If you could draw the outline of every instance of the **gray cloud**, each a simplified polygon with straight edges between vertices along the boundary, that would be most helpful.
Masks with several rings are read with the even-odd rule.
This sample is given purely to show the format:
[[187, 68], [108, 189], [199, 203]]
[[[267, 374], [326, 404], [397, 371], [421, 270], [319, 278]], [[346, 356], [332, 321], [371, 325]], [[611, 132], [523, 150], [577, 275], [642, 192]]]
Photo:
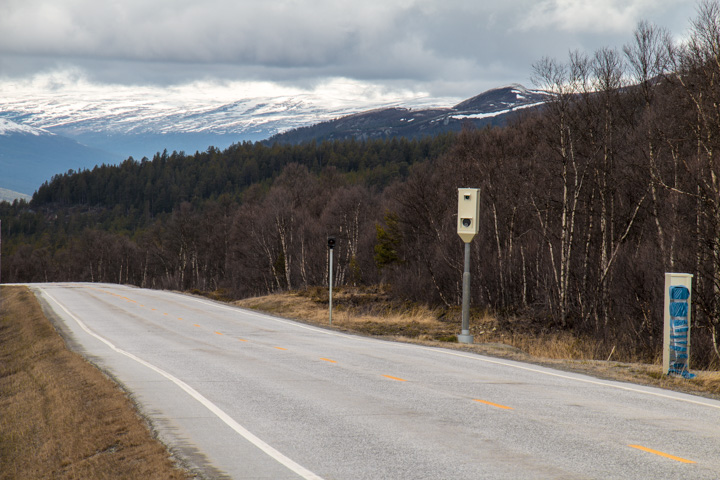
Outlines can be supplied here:
[[430, 91], [434, 95], [470, 96], [488, 88], [512, 82], [528, 83], [532, 64], [544, 55], [564, 58], [571, 49], [593, 50], [605, 46], [618, 47], [630, 40], [635, 23], [645, 18], [681, 35], [695, 11], [695, 1], [651, 0], [508, 0], [501, 2], [454, 0], [368, 0], [361, 2], [345, 0], [128, 0], [109, 2], [90, 0], [4, 0], [0, 5], [0, 76], [16, 77], [65, 68], [79, 68], [97, 82], [173, 84], [200, 79], [264, 80], [308, 85], [329, 77], [340, 77]]

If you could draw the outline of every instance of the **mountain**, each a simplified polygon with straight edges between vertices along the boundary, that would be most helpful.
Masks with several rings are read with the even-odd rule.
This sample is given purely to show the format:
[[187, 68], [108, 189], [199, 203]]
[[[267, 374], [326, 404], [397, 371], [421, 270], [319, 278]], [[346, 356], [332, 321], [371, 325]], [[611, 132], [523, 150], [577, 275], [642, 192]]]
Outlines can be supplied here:
[[81, 95], [59, 91], [40, 96], [6, 96], [0, 108], [0, 187], [30, 194], [53, 175], [72, 169], [91, 168], [97, 164], [115, 164], [131, 156], [139, 160], [164, 150], [193, 153], [213, 147], [221, 149], [243, 141], [294, 143], [315, 140], [389, 138], [399, 136], [413, 138], [460, 130], [466, 123], [478, 126], [503, 124], [520, 110], [540, 106], [547, 97], [543, 92], [527, 90], [519, 84], [488, 91], [449, 107], [437, 105], [443, 101], [450, 105], [458, 99], [435, 99], [418, 96], [390, 97], [347, 95], [342, 91], [334, 95], [305, 94], [294, 96], [261, 96], [231, 99], [227, 97], [214, 98], [212, 93], [148, 91], [128, 89], [100, 95], [89, 89]]
[[[334, 85], [331, 90], [320, 93], [286, 94], [276, 95], [208, 86], [155, 88], [143, 87], [120, 87], [110, 92], [88, 86], [79, 91], [70, 89], [51, 89], [44, 95], [27, 93], [6, 95], [0, 107], [0, 117], [69, 138], [87, 146], [109, 152], [123, 159], [132, 156], [138, 159], [166, 150], [187, 152], [206, 151], [209, 146], [223, 149], [233, 143], [269, 139], [295, 142], [313, 138], [370, 138], [399, 135], [406, 136], [430, 135], [450, 130], [459, 130], [464, 122], [480, 125], [503, 122], [510, 112], [543, 101], [544, 94], [516, 85], [495, 89], [459, 103], [457, 98], [432, 98], [415, 94], [396, 94], [384, 96], [373, 91], [356, 91], [354, 85]], [[286, 132], [312, 126], [314, 130], [282, 135]]]
[[410, 108], [426, 108], [458, 99], [429, 98], [414, 94], [383, 95], [372, 92], [357, 92], [352, 85], [336, 85], [324, 93], [277, 94], [273, 95], [266, 92], [244, 91], [240, 85], [237, 90], [212, 86], [154, 88], [146, 87], [119, 87], [111, 91], [90, 86], [81, 89], [51, 88], [41, 95], [31, 91], [6, 94], [0, 104], [0, 117], [20, 124], [39, 128], [77, 141], [85, 145], [112, 153], [124, 159], [130, 156], [139, 159], [165, 150], [192, 153], [206, 151], [209, 146], [223, 149], [233, 143], [261, 141], [281, 132], [377, 108], [405, 107]]
[[540, 106], [548, 99], [545, 92], [528, 90], [518, 84], [491, 90], [464, 101], [450, 108], [413, 109], [396, 107], [376, 109], [335, 119], [307, 127], [303, 127], [275, 135], [266, 141], [269, 145], [275, 142], [296, 144], [311, 140], [330, 140], [354, 138], [360, 140], [397, 137], [415, 138], [452, 131], [460, 131], [467, 123], [479, 128], [488, 125], [502, 125], [521, 110]]
[[117, 163], [123, 159], [103, 151], [85, 146], [72, 139], [51, 133], [45, 130], [13, 122], [0, 117], [0, 188], [30, 195], [45, 181], [51, 179], [53, 175], [64, 173], [71, 169], [92, 168], [96, 165], [104, 163]]
[[32, 198], [30, 195], [24, 194], [10, 190], [2, 188], [0, 188], [0, 202], [5, 201], [12, 203], [15, 200], [24, 200], [28, 201]]

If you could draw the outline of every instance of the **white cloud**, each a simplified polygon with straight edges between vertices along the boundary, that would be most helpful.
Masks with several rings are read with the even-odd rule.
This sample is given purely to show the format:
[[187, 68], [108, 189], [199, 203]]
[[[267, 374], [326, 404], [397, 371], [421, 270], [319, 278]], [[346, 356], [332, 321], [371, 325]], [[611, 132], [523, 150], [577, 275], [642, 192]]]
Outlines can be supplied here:
[[670, 27], [674, 33], [687, 29], [687, 18], [693, 15], [695, 0], [594, 0], [507, 0], [500, 2], [453, 0], [230, 0], [0, 0], [0, 76], [18, 78], [49, 72], [79, 69], [94, 83], [176, 85], [211, 79], [221, 81], [264, 81], [309, 89], [332, 78], [349, 78], [353, 81], [442, 95], [469, 96], [501, 84], [527, 82], [532, 63], [544, 56], [561, 56], [575, 48], [591, 50], [604, 46], [619, 47], [630, 38], [637, 21], [645, 18]]
[[289, 1], [232, 1], [222, 0], [188, 1], [166, 0], [108, 2], [92, 0], [9, 0], [11, 4], [0, 6], [0, 52], [69, 56], [91, 56], [140, 60], [204, 62], [240, 62], [276, 64], [316, 64], [334, 60], [339, 48], [346, 48], [347, 41], [355, 35], [371, 36], [391, 27], [393, 19], [405, 8], [405, 3], [374, 1], [358, 2], [321, 0], [311, 2]]
[[556, 28], [569, 32], [588, 32], [597, 33], [610, 32], [615, 33], [632, 31], [639, 20], [644, 19], [648, 13], [661, 10], [674, 2], [669, 0], [544, 0], [534, 4], [520, 24], [520, 28], [527, 29], [542, 30]]
[[[165, 87], [112, 84], [99, 84], [91, 81], [79, 70], [69, 70], [35, 75], [22, 80], [0, 80], [0, 89], [3, 93], [6, 103], [21, 102], [28, 109], [34, 98], [42, 98], [48, 101], [53, 98], [71, 108], [82, 108], [83, 103], [94, 102], [107, 102], [131, 97], [152, 99], [154, 103], [174, 105], [185, 101], [202, 105], [225, 104], [230, 103], [239, 98], [263, 98], [310, 95], [333, 99], [339, 104], [352, 104], [362, 97], [364, 103], [375, 103], [380, 104], [396, 100], [417, 100], [429, 97], [429, 93], [405, 88], [393, 88], [380, 84], [359, 81], [347, 78], [329, 78], [315, 85], [305, 88], [266, 81], [197, 81]], [[446, 102], [460, 101], [458, 98], [448, 98]], [[37, 111], [42, 110], [42, 105], [37, 105]]]

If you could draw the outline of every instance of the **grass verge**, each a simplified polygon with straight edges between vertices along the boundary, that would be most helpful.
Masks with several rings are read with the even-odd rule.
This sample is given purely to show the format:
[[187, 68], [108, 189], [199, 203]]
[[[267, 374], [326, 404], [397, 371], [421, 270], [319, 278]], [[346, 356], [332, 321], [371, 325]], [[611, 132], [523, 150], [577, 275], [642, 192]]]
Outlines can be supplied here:
[[[342, 287], [333, 291], [333, 312], [332, 329], [393, 340], [463, 350], [491, 356], [527, 362], [590, 375], [604, 379], [631, 382], [720, 399], [720, 372], [692, 370], [697, 375], [693, 380], [663, 375], [661, 365], [654, 364], [593, 360], [599, 356], [593, 339], [575, 337], [569, 332], [538, 333], [508, 321], [500, 322], [490, 315], [475, 312], [471, 321], [471, 332], [475, 337], [475, 344], [469, 345], [455, 343], [460, 326], [459, 312], [407, 304], [393, 304], [380, 288], [360, 289]], [[238, 306], [253, 309], [323, 327], [329, 327], [327, 289], [313, 288], [309, 290], [251, 298], [233, 302]]]
[[0, 311], [0, 459], [2, 464], [0, 479], [32, 478], [79, 479], [185, 479], [193, 476], [174, 464], [168, 451], [151, 433], [146, 423], [137, 413], [131, 401], [114, 383], [79, 355], [68, 350], [63, 340], [45, 317], [33, 294], [26, 287], [2, 287]]

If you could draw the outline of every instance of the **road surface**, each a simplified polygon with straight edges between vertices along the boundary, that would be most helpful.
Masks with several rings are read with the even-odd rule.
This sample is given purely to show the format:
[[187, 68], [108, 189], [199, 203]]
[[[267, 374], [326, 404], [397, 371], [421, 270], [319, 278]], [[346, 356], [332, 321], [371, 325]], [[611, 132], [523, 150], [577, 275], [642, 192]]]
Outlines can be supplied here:
[[167, 445], [210, 478], [261, 479], [622, 479], [720, 479], [720, 401], [548, 369], [542, 367], [456, 351], [389, 342], [338, 333], [186, 295], [107, 284], [38, 284], [30, 286], [69, 340], [70, 345], [106, 371], [127, 389]]

